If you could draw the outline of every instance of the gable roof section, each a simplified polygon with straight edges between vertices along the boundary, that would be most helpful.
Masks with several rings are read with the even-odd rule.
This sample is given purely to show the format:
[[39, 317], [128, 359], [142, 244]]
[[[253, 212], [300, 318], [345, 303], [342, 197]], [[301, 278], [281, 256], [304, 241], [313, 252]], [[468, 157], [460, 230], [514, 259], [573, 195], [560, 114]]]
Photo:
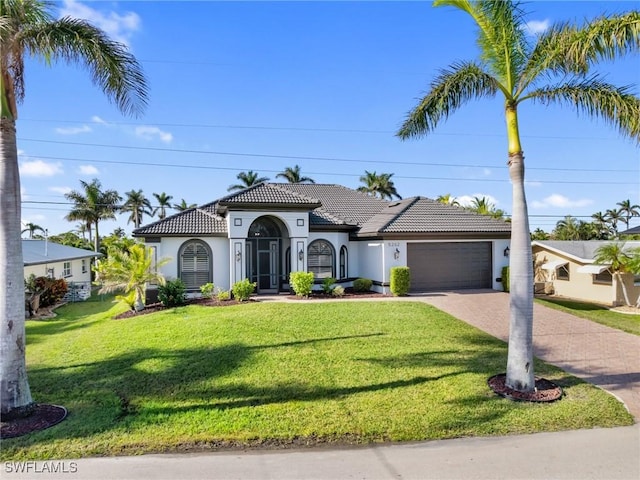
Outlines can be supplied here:
[[321, 204], [319, 200], [299, 193], [287, 188], [285, 184], [261, 183], [222, 198], [217, 202], [223, 212], [226, 207], [261, 209], [268, 208], [283, 209], [298, 208], [309, 209], [318, 208]]
[[[615, 241], [598, 241], [594, 240], [584, 241], [550, 241], [532, 241], [532, 247], [537, 246], [548, 250], [556, 254], [562, 255], [580, 263], [593, 263], [598, 248], [607, 244], [615, 243]], [[640, 241], [629, 241], [625, 243], [624, 251], [631, 249], [640, 247]]]
[[185, 236], [197, 235], [202, 236], [219, 235], [226, 234], [227, 230], [226, 220], [218, 214], [218, 207], [216, 201], [199, 207], [189, 209], [141, 227], [133, 231], [134, 236], [147, 236], [160, 235], [169, 236], [174, 235]]
[[503, 234], [509, 236], [511, 229], [511, 224], [506, 221], [475, 213], [462, 208], [444, 204], [434, 200], [423, 197], [414, 197], [398, 202], [390, 203], [387, 208], [374, 217], [361, 228], [359, 235], [386, 234], [450, 233], [459, 234], [465, 233], [480, 234]]
[[61, 245], [50, 241], [40, 240], [23, 239], [22, 244], [24, 265], [26, 266], [50, 263], [55, 262], [69, 261], [79, 259], [97, 257], [103, 256], [102, 254], [87, 250], [69, 246]]

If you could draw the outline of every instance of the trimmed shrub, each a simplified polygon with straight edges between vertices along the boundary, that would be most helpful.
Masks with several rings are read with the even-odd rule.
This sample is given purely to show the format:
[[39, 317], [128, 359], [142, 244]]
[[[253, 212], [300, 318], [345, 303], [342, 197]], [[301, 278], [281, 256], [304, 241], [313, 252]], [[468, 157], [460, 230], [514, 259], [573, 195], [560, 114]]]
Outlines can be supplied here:
[[307, 297], [311, 294], [314, 281], [314, 272], [309, 272], [298, 271], [296, 272], [291, 272], [290, 277], [290, 283], [291, 287], [296, 295], [300, 297]]
[[504, 292], [508, 292], [510, 291], [509, 268], [508, 266], [503, 266], [501, 272], [501, 281], [503, 288]]
[[217, 300], [220, 301], [226, 301], [230, 300], [231, 296], [231, 292], [227, 290], [219, 290], [217, 294]]
[[257, 284], [250, 282], [248, 278], [247, 278], [235, 283], [232, 287], [232, 292], [235, 299], [241, 302], [249, 299], [251, 295], [254, 291]]
[[345, 291], [344, 287], [338, 285], [334, 287], [331, 293], [332, 293], [332, 295], [336, 297], [340, 297], [344, 296], [345, 292]]
[[328, 277], [323, 279], [322, 288], [323, 293], [328, 294], [332, 293], [332, 292], [336, 287], [335, 283], [337, 279], [330, 277]]
[[409, 293], [410, 287], [410, 268], [402, 266], [391, 267], [390, 276], [390, 287], [391, 293], [395, 296], [405, 296]]
[[32, 293], [39, 294], [39, 308], [55, 305], [60, 302], [68, 290], [67, 282], [63, 279], [54, 279], [43, 276], [30, 278], [27, 287]]
[[184, 282], [179, 279], [175, 279], [166, 282], [164, 285], [158, 285], [158, 298], [165, 307], [174, 307], [184, 305], [186, 302], [186, 288]]
[[215, 288], [213, 283], [210, 282], [200, 286], [200, 291], [203, 297], [209, 299], [213, 298]]
[[372, 286], [373, 282], [372, 280], [364, 278], [359, 278], [353, 281], [353, 288], [355, 292], [369, 292]]

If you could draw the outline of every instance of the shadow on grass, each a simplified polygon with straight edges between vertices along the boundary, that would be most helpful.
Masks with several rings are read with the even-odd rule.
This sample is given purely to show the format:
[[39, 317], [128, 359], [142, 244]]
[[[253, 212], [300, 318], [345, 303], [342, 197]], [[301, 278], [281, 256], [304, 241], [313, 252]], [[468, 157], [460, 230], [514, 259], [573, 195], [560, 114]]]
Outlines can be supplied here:
[[609, 310], [608, 308], [600, 305], [593, 304], [573, 301], [553, 299], [549, 298], [539, 299], [538, 302], [542, 305], [551, 304], [567, 308], [572, 310], [581, 311], [605, 311]]

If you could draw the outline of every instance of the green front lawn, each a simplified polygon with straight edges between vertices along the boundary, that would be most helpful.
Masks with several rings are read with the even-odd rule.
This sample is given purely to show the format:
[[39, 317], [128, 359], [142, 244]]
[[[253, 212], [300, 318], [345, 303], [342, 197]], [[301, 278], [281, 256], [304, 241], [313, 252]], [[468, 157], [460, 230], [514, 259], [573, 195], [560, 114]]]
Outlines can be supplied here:
[[625, 314], [612, 311], [605, 307], [599, 305], [571, 300], [549, 297], [542, 299], [536, 299], [536, 301], [548, 307], [569, 313], [573, 315], [593, 321], [612, 328], [618, 329], [631, 334], [640, 335], [640, 315]]
[[110, 318], [125, 307], [108, 301], [69, 305], [59, 310], [58, 319], [27, 322], [29, 378], [35, 400], [67, 406], [70, 416], [58, 426], [20, 438], [3, 441], [1, 459], [37, 459], [195, 450], [220, 447], [292, 445], [420, 440], [626, 425], [634, 420], [614, 397], [551, 366], [537, 362], [537, 373], [564, 386], [566, 398], [551, 404], [516, 403], [498, 397], [486, 386], [487, 377], [504, 371], [506, 360], [505, 344], [426, 304], [406, 302], [353, 302], [345, 301], [327, 303], [299, 302], [283, 303], [267, 302], [215, 308], [190, 306], [123, 320]]

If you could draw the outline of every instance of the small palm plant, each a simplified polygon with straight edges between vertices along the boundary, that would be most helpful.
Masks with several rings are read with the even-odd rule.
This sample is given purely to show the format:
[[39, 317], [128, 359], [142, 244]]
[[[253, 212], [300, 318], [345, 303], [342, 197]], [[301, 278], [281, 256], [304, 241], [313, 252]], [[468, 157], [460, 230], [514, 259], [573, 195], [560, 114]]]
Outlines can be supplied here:
[[145, 290], [147, 283], [155, 282], [163, 285], [165, 281], [164, 276], [156, 269], [168, 263], [169, 259], [161, 259], [154, 266], [154, 258], [151, 248], [137, 243], [126, 250], [115, 248], [111, 249], [106, 260], [98, 262], [93, 268], [96, 275], [96, 284], [101, 285], [99, 293], [110, 293], [116, 291], [124, 291], [122, 298], [136, 311], [144, 310], [145, 296]]
[[633, 257], [626, 252], [624, 243], [615, 242], [603, 245], [596, 250], [594, 260], [596, 264], [609, 265], [609, 270], [620, 285], [621, 285], [625, 303], [628, 307], [631, 305], [627, 288], [624, 279], [624, 274], [632, 272], [634, 262], [632, 262]]

